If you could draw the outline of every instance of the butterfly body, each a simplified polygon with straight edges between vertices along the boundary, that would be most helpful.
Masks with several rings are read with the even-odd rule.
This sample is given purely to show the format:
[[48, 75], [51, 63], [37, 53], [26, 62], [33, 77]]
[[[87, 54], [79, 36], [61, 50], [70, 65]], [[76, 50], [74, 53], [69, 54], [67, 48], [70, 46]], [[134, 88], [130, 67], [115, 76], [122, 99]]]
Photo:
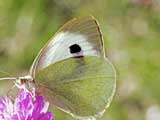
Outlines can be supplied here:
[[105, 110], [110, 104], [114, 94], [116, 85], [115, 80], [116, 76], [114, 67], [106, 57], [104, 49], [102, 36], [97, 22], [94, 18], [89, 16], [84, 18], [78, 19], [74, 19], [69, 22], [62, 27], [55, 35], [41, 50], [34, 61], [30, 70], [29, 75], [18, 79], [30, 87], [29, 88], [34, 86], [37, 93], [41, 93], [48, 101], [64, 111], [70, 114], [77, 119], [82, 119], [95, 118], [103, 114]]

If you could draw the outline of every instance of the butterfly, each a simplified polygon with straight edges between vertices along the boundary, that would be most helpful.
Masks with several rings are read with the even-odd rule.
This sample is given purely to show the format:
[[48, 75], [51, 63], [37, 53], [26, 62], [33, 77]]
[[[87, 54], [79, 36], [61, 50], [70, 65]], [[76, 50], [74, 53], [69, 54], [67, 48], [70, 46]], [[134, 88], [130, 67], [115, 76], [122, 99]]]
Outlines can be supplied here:
[[106, 57], [104, 47], [104, 43], [102, 35], [98, 24], [94, 17], [90, 16], [80, 18], [75, 18], [66, 23], [46, 44], [40, 51], [34, 61], [27, 76], [21, 77], [18, 79], [22, 85], [23, 82], [28, 86], [34, 86], [37, 93], [43, 95], [48, 101], [56, 106], [60, 109], [70, 114], [77, 119], [95, 119], [103, 114], [105, 110], [110, 104], [114, 95], [116, 86], [116, 72], [113, 66], [110, 61]]

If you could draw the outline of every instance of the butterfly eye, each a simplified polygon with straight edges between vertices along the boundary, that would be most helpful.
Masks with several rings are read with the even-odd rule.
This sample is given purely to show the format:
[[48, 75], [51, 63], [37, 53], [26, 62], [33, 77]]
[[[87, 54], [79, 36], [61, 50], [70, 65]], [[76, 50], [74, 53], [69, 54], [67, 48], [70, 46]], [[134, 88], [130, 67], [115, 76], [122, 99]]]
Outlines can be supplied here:
[[81, 51], [81, 47], [79, 45], [75, 44], [73, 45], [72, 45], [68, 48], [70, 48], [70, 53], [73, 53], [71, 54], [76, 53], [82, 52]]

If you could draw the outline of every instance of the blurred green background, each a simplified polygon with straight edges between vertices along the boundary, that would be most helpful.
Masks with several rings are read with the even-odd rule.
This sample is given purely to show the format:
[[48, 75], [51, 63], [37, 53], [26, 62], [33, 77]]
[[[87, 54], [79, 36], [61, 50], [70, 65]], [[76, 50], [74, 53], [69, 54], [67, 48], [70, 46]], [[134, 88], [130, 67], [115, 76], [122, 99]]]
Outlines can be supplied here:
[[[67, 21], [75, 17], [80, 17], [89, 15], [93, 15], [99, 21], [102, 33], [103, 33], [107, 55], [116, 67], [118, 73], [116, 94], [112, 103], [104, 115], [100, 120], [160, 120], [160, 63], [160, 0], [0, 0], [0, 76], [13, 76], [26, 75], [36, 55], [40, 49], [54, 34], [58, 29], [61, 26]], [[70, 116], [63, 112], [54, 108], [54, 120], [73, 120]], [[0, 84], [7, 89], [4, 83]]]

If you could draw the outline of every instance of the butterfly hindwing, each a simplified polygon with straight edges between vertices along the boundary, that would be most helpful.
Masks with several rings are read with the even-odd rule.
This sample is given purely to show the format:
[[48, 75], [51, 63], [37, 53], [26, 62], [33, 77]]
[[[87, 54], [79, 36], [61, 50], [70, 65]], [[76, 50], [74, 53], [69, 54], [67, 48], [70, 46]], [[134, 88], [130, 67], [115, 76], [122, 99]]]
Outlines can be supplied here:
[[95, 116], [99, 114], [104, 111], [107, 105], [109, 105], [111, 99], [112, 99], [115, 88], [115, 72], [112, 66], [109, 62], [109, 61], [103, 58], [104, 57], [90, 56], [86, 56], [82, 58], [81, 59], [69, 58], [56, 63], [49, 66], [43, 69], [36, 73], [36, 77], [35, 79], [41, 83], [40, 91], [43, 91], [43, 95], [52, 103], [65, 111], [67, 111], [71, 113], [76, 116], [86, 117], [91, 116]]

